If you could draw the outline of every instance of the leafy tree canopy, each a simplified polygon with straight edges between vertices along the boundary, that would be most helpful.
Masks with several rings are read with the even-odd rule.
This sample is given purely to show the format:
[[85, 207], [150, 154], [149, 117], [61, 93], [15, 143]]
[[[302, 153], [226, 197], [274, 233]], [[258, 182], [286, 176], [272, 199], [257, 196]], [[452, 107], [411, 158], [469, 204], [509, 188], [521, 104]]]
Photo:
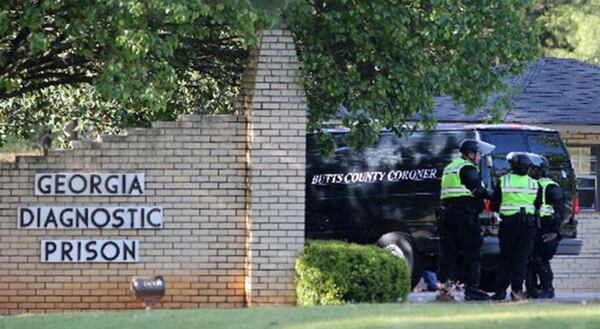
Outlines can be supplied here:
[[257, 36], [256, 29], [268, 22], [254, 10], [249, 0], [227, 1], [195, 0], [114, 0], [92, 1], [70, 0], [3, 0], [0, 4], [0, 143], [8, 134], [29, 137], [41, 123], [60, 129], [70, 119], [78, 119], [79, 130], [117, 131], [123, 127], [146, 124], [151, 121], [172, 119], [181, 113], [204, 111], [215, 113], [231, 111], [233, 100], [248, 47], [256, 44]]
[[[288, 0], [241, 0], [237, 1], [189, 0], [111, 0], [92, 2], [77, 0], [5, 0], [0, 5], [0, 142], [7, 135], [30, 137], [41, 123], [60, 129], [71, 119], [77, 118], [79, 131], [117, 131], [126, 126], [146, 124], [152, 121], [173, 119], [180, 113], [203, 112], [231, 112], [243, 62], [248, 48], [256, 43], [257, 26], [268, 24], [267, 19], [253, 8], [251, 2], [274, 15]], [[506, 92], [502, 80], [507, 74], [518, 73], [536, 53], [536, 26], [532, 22], [529, 4], [519, 0], [494, 0], [485, 2], [388, 0], [292, 0], [283, 16], [296, 37], [310, 109], [309, 129], [317, 129], [326, 121], [336, 117], [341, 106], [349, 111], [343, 123], [353, 129], [347, 142], [359, 147], [373, 143], [384, 126], [402, 134], [411, 130], [405, 123], [417, 120], [427, 128], [434, 123], [432, 96], [448, 94], [471, 110], [486, 103], [488, 94]], [[498, 98], [491, 113], [497, 115], [507, 99]], [[323, 134], [320, 142], [330, 149], [332, 140]]]
[[[465, 105], [469, 112], [485, 104], [490, 93], [506, 92], [502, 79], [509, 74], [520, 73], [525, 67], [524, 63], [533, 59], [538, 49], [537, 30], [530, 12], [530, 3], [522, 0], [460, 1], [428, 0], [420, 1], [406, 0], [296, 0], [291, 3], [285, 13], [289, 27], [295, 36], [303, 67], [304, 84], [309, 102], [309, 129], [318, 129], [325, 122], [336, 117], [341, 106], [349, 112], [342, 123], [351, 129], [346, 142], [358, 148], [377, 141], [379, 131], [384, 127], [390, 128], [401, 134], [410, 132], [406, 122], [417, 121], [427, 129], [435, 122], [433, 96], [444, 94]], [[333, 150], [331, 136], [321, 132], [319, 142], [329, 151]], [[507, 105], [507, 98], [497, 98], [492, 111], [497, 117], [501, 109]]]
[[600, 0], [535, 0], [534, 14], [542, 27], [542, 32], [540, 38], [543, 52], [545, 56], [568, 58], [572, 58], [588, 62], [600, 66]]

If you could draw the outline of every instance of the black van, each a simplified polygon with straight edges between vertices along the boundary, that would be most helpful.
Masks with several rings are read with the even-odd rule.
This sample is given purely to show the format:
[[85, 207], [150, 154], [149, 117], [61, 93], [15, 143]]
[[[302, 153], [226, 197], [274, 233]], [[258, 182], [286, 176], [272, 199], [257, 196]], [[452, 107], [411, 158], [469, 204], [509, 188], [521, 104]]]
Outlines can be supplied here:
[[[382, 132], [377, 143], [361, 151], [357, 151], [343, 144], [344, 129], [330, 129], [336, 143], [335, 153], [329, 157], [322, 157], [318, 151], [312, 134], [307, 135], [306, 224], [306, 237], [310, 239], [337, 239], [359, 243], [375, 243], [407, 260], [412, 271], [413, 285], [418, 282], [424, 269], [436, 270], [437, 264], [437, 246], [438, 240], [434, 211], [439, 203], [441, 177], [444, 167], [459, 155], [458, 146], [466, 138], [473, 138], [494, 144], [496, 148], [490, 156], [483, 157], [480, 166], [485, 186], [492, 188], [497, 182], [497, 178], [508, 172], [509, 166], [505, 158], [510, 151], [522, 151], [536, 153], [546, 156], [550, 163], [550, 177], [560, 184], [565, 192], [568, 217], [562, 228], [562, 239], [557, 255], [578, 255], [583, 242], [577, 238], [575, 215], [578, 211], [576, 180], [568, 154], [558, 132], [549, 129], [520, 125], [440, 125], [435, 130], [428, 132], [418, 131], [405, 138], [401, 138], [391, 131]], [[499, 249], [497, 235], [498, 228], [496, 215], [489, 211], [484, 211], [481, 216], [484, 237], [482, 275], [482, 288], [490, 290], [493, 286]]]

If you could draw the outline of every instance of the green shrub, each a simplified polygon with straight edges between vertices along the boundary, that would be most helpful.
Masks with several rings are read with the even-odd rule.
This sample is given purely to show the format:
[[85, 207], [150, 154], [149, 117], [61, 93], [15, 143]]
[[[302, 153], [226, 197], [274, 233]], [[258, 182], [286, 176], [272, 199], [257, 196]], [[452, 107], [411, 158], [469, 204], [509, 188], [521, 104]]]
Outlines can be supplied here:
[[367, 302], [388, 302], [405, 301], [410, 289], [410, 274], [406, 262], [375, 246], [367, 246], [347, 243], [339, 241], [308, 241], [296, 262], [297, 300], [299, 305], [319, 305]]

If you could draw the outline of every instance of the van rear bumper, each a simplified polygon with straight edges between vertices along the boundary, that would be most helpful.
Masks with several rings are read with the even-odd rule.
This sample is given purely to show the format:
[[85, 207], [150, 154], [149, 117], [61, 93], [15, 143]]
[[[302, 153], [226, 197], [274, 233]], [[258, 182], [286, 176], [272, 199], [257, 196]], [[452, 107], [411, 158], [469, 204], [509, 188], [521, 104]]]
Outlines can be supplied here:
[[[556, 255], [578, 255], [580, 254], [583, 243], [582, 239], [568, 238], [563, 238], [560, 242]], [[490, 255], [499, 254], [500, 250], [499, 246], [498, 237], [494, 236], [489, 236], [484, 238], [482, 249], [483, 254]]]

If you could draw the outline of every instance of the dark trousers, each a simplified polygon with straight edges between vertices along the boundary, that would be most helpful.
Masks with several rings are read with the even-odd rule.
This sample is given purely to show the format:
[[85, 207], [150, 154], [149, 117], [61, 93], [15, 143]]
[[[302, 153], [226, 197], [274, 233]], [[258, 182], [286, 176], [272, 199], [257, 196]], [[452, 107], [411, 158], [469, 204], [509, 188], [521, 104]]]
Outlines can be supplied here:
[[541, 219], [541, 226], [536, 235], [534, 245], [532, 256], [530, 257], [526, 282], [527, 291], [533, 295], [537, 292], [539, 277], [539, 282], [542, 289], [553, 289], [553, 272], [550, 263], [556, 252], [560, 241], [560, 236], [558, 236], [553, 240], [546, 242], [543, 241], [542, 235], [556, 231], [556, 225], [551, 217]]
[[510, 283], [511, 290], [516, 293], [521, 293], [523, 289], [523, 285], [526, 275], [528, 262], [533, 250], [533, 244], [536, 232], [536, 224], [533, 216], [527, 215], [525, 216], [517, 215], [511, 216], [503, 216], [499, 226], [500, 261], [497, 280], [497, 292], [505, 292]]
[[[437, 275], [439, 281], [443, 283], [450, 279], [456, 279], [463, 276], [466, 288], [477, 288], [479, 283], [481, 260], [481, 248], [483, 240], [481, 234], [481, 228], [479, 220], [479, 213], [477, 209], [463, 204], [450, 205], [445, 217], [439, 224], [440, 237], [439, 250], [439, 267]], [[460, 273], [456, 272], [459, 267], [457, 263], [460, 252], [464, 257], [464, 261], [460, 269]]]

